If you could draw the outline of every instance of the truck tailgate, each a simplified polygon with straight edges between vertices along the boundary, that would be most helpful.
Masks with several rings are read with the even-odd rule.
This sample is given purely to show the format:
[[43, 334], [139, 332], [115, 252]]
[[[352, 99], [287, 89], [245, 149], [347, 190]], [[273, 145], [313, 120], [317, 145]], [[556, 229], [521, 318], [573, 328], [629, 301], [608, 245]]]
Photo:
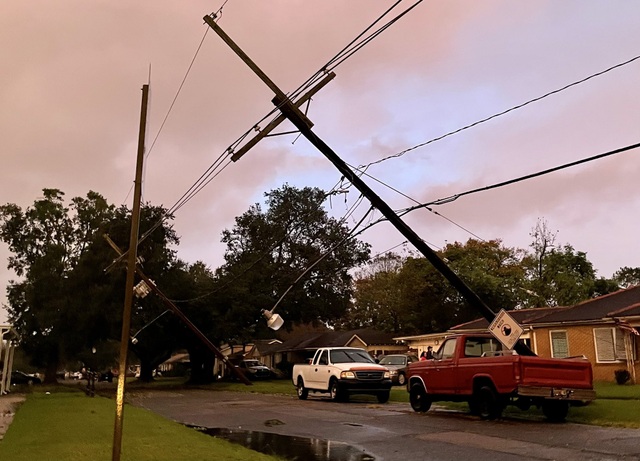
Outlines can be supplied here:
[[590, 362], [585, 359], [548, 359], [537, 357], [519, 356], [520, 368], [520, 381], [521, 385], [530, 386], [541, 386], [562, 387], [582, 389], [592, 389], [592, 371]]

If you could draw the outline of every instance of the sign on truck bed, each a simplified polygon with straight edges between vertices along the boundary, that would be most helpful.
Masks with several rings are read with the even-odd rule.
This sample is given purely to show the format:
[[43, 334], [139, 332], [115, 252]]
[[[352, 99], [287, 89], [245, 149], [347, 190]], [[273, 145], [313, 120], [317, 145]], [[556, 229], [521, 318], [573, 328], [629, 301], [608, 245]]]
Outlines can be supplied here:
[[572, 358], [560, 359], [518, 355], [511, 350], [505, 348], [490, 334], [463, 334], [446, 338], [433, 359], [412, 363], [407, 374], [407, 389], [410, 394], [410, 404], [415, 411], [428, 411], [433, 401], [468, 401], [471, 412], [485, 419], [494, 419], [500, 416], [506, 405], [513, 404], [524, 410], [533, 405], [540, 407], [549, 421], [563, 421], [566, 417], [570, 403], [583, 403], [595, 399], [591, 363], [584, 358]]

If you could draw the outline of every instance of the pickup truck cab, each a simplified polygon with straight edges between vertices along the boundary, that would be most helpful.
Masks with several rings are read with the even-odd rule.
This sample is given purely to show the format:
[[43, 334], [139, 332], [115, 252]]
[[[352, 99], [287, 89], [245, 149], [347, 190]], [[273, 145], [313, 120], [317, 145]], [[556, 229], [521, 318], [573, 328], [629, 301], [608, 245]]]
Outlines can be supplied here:
[[391, 386], [390, 371], [386, 368], [377, 364], [364, 349], [348, 347], [319, 348], [309, 364], [294, 364], [292, 372], [292, 380], [297, 389], [298, 398], [303, 400], [307, 398], [309, 392], [328, 393], [334, 401], [348, 401], [350, 394], [366, 394], [375, 395], [380, 403], [386, 403], [389, 398]]
[[483, 419], [494, 419], [500, 416], [506, 405], [513, 404], [524, 410], [533, 405], [541, 407], [546, 418], [551, 421], [563, 421], [566, 417], [570, 403], [581, 404], [595, 399], [591, 365], [584, 357], [570, 358], [543, 358], [536, 356], [521, 356], [506, 348], [490, 334], [463, 334], [446, 338], [432, 359], [410, 364], [407, 375], [407, 387], [412, 408], [416, 411], [428, 411], [433, 401], [467, 401], [472, 414], [478, 415]]

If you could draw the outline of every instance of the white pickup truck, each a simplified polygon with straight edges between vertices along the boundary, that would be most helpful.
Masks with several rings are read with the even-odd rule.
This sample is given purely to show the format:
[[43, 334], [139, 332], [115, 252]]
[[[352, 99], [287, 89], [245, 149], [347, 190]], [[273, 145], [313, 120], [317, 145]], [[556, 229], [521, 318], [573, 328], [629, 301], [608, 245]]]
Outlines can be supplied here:
[[389, 369], [377, 364], [364, 349], [348, 347], [319, 348], [309, 364], [294, 364], [292, 374], [293, 385], [297, 388], [298, 398], [303, 400], [307, 398], [309, 392], [329, 393], [332, 399], [336, 401], [348, 401], [350, 394], [368, 394], [375, 395], [380, 403], [384, 403], [388, 401], [392, 384]]

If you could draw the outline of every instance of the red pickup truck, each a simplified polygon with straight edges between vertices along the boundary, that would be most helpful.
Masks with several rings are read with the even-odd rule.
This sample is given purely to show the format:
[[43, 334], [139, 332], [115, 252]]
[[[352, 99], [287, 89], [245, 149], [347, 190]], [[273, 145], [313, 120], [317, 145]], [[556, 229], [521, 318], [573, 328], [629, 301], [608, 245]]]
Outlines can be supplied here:
[[505, 348], [491, 334], [462, 334], [446, 338], [433, 359], [411, 363], [407, 373], [407, 388], [412, 408], [418, 412], [427, 412], [434, 401], [467, 401], [472, 414], [478, 415], [483, 419], [499, 418], [506, 405], [513, 404], [526, 411], [532, 405], [540, 406], [548, 420], [558, 422], [566, 418], [570, 404], [583, 404], [595, 399], [591, 363], [584, 358], [543, 358], [536, 356], [521, 356]]

